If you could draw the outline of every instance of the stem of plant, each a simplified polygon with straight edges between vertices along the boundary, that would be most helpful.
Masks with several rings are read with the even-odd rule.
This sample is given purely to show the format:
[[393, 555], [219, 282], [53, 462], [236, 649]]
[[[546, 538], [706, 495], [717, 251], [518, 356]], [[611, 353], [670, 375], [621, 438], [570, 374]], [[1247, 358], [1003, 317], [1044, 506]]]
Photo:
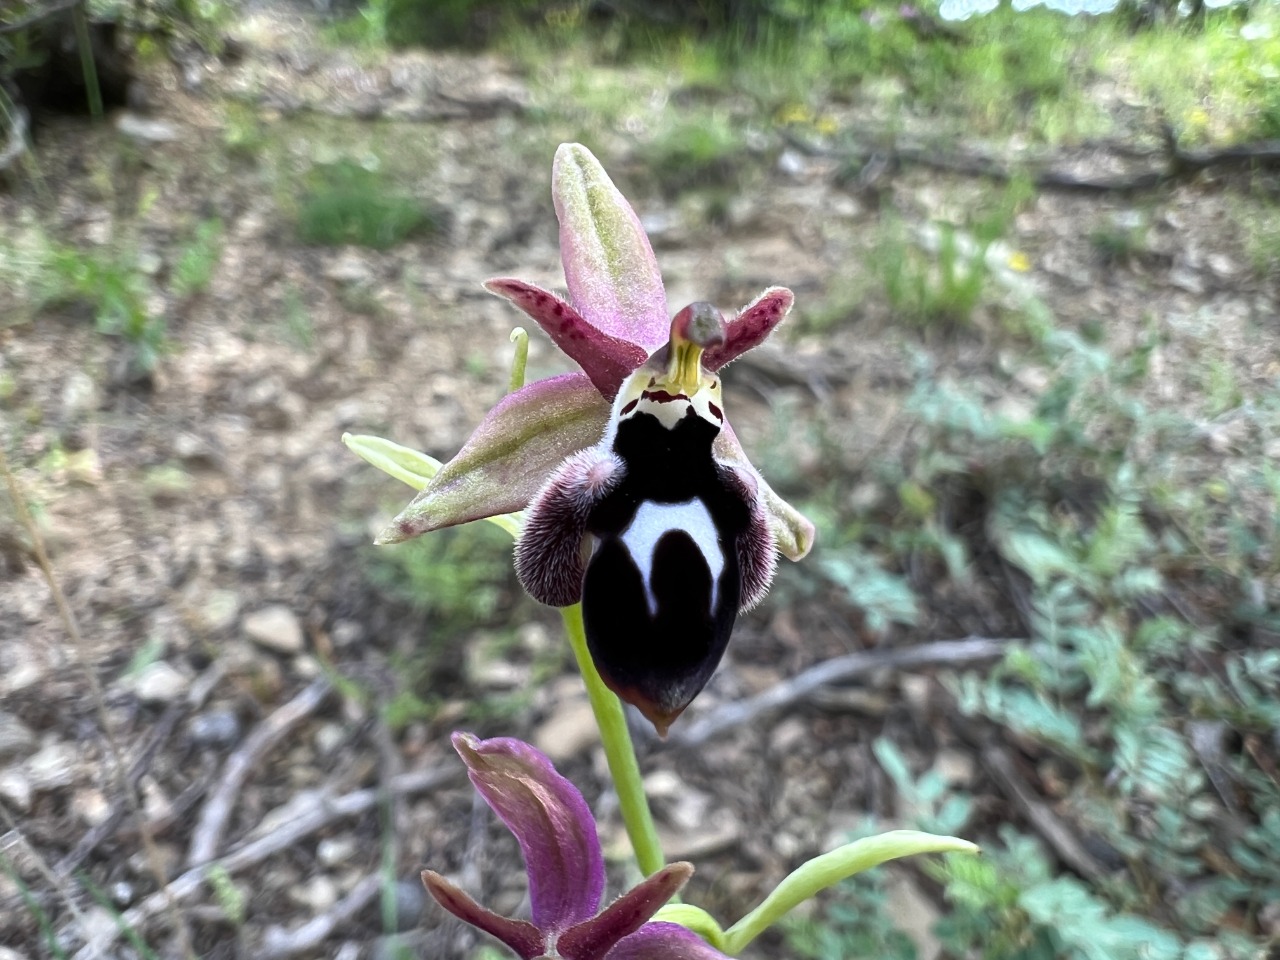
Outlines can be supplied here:
[[641, 873], [648, 877], [662, 868], [665, 862], [645, 793], [639, 768], [621, 702], [605, 685], [596, 670], [589, 654], [580, 603], [561, 609], [563, 620], [600, 734], [609, 768], [619, 800], [622, 817]]

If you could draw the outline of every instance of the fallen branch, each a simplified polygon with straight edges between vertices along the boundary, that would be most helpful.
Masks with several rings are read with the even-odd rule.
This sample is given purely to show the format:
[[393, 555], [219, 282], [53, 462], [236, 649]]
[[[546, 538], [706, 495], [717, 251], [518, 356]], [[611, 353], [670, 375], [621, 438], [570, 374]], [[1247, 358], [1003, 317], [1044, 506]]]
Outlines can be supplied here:
[[301, 839], [337, 821], [362, 814], [372, 809], [389, 793], [394, 796], [418, 794], [461, 780], [465, 769], [459, 763], [449, 763], [438, 768], [403, 774], [391, 780], [386, 788], [365, 788], [335, 798], [321, 796], [311, 805], [260, 838], [243, 844], [223, 857], [189, 869], [165, 886], [119, 916], [115, 925], [75, 953], [74, 960], [94, 960], [117, 940], [121, 931], [138, 929], [165, 908], [168, 902], [182, 902], [199, 891], [209, 873], [215, 869], [232, 875], [286, 850]]
[[[126, 779], [131, 788], [136, 790], [142, 777], [149, 769], [157, 752], [169, 739], [178, 722], [192, 707], [187, 701], [176, 701], [168, 706], [152, 730], [145, 744], [127, 771]], [[117, 830], [126, 813], [125, 803], [122, 796], [113, 805], [107, 817], [88, 831], [70, 852], [55, 865], [55, 871], [61, 876], [67, 876], [74, 872], [97, 847]]]
[[719, 707], [671, 736], [667, 743], [672, 746], [684, 748], [699, 746], [728, 730], [746, 723], [766, 712], [781, 709], [809, 696], [819, 688], [882, 668], [903, 668], [965, 664], [997, 658], [1003, 654], [1007, 645], [1018, 640], [969, 637], [964, 639], [939, 641], [908, 647], [855, 653], [822, 662], [756, 696]]
[[225, 763], [218, 785], [207, 800], [193, 833], [187, 860], [188, 867], [212, 860], [218, 853], [227, 825], [245, 781], [267, 753], [320, 706], [332, 689], [331, 683], [324, 678], [313, 682], [290, 701], [279, 708], [260, 723]]
[[1094, 858], [1077, 839], [1075, 835], [1047, 805], [1037, 798], [1018, 772], [1010, 755], [1000, 747], [989, 746], [980, 751], [983, 763], [1007, 798], [1018, 807], [1040, 836], [1049, 844], [1064, 863], [1091, 881], [1099, 882], [1108, 876], [1108, 872], [1099, 861]]
[[1009, 165], [992, 156], [981, 154], [945, 154], [933, 146], [898, 144], [859, 151], [833, 151], [803, 141], [792, 131], [785, 132], [784, 137], [793, 147], [809, 155], [835, 158], [849, 165], [871, 165], [886, 169], [907, 164], [968, 176], [976, 176], [1003, 182], [1023, 176], [1039, 189], [1095, 194], [1110, 193], [1133, 193], [1152, 189], [1216, 167], [1232, 168], [1250, 166], [1280, 169], [1280, 139], [1212, 148], [1186, 149], [1180, 147], [1175, 130], [1165, 124], [1161, 130], [1163, 145], [1161, 149], [1148, 150], [1120, 145], [1102, 145], [1111, 154], [1132, 158], [1156, 157], [1155, 163], [1130, 173], [1107, 176], [1081, 176], [1053, 165], [1055, 158], [1043, 158], [1020, 165]]
[[278, 927], [267, 929], [262, 946], [256, 955], [264, 960], [277, 960], [315, 949], [331, 936], [336, 929], [347, 926], [368, 904], [380, 890], [382, 879], [381, 874], [371, 874], [359, 881], [346, 896], [339, 900], [332, 908], [290, 932]]

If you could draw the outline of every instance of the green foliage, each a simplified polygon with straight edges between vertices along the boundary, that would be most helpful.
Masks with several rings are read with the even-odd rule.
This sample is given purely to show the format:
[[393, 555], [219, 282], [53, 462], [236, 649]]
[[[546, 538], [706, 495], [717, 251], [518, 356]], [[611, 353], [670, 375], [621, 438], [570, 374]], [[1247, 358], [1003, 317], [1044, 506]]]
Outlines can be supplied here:
[[1114, 266], [1130, 264], [1142, 258], [1149, 250], [1149, 228], [1145, 217], [1127, 212], [1111, 216], [1108, 220], [1090, 232], [1089, 241], [1099, 260], [1105, 265]]
[[642, 158], [645, 168], [664, 190], [674, 194], [692, 188], [738, 183], [746, 153], [741, 122], [735, 122], [723, 113], [715, 111], [691, 115], [663, 128], [659, 134], [642, 148]]
[[877, 958], [881, 960], [915, 960], [917, 953], [914, 945], [904, 932], [895, 927], [891, 918], [884, 871], [869, 871], [844, 881], [835, 900], [820, 907], [812, 917], [788, 919], [782, 925], [790, 956], [805, 960], [848, 960], [852, 958]]
[[207, 219], [198, 224], [194, 236], [188, 245], [181, 249], [172, 271], [171, 290], [177, 297], [188, 297], [206, 291], [221, 256], [222, 224], [216, 219]]
[[392, 547], [381, 547], [368, 551], [368, 575], [371, 581], [389, 595], [428, 615], [434, 632], [450, 636], [488, 621], [495, 615], [504, 586], [511, 582], [510, 536], [485, 524], [472, 524], [461, 528], [441, 531]]
[[81, 250], [69, 247], [54, 246], [45, 265], [46, 291], [40, 299], [46, 304], [80, 302], [88, 304], [93, 313], [95, 327], [101, 333], [121, 337], [134, 348], [138, 365], [146, 371], [154, 368], [164, 348], [166, 324], [163, 316], [152, 314], [147, 305], [148, 279], [138, 268], [134, 255], [130, 252]]
[[962, 329], [973, 325], [980, 308], [993, 301], [999, 273], [1009, 274], [1011, 265], [999, 262], [996, 244], [1005, 234], [1017, 208], [1032, 194], [1028, 184], [1017, 181], [984, 210], [973, 215], [963, 228], [948, 222], [933, 222], [915, 235], [901, 219], [891, 213], [882, 218], [879, 240], [871, 255], [870, 270], [878, 279], [894, 317], [919, 328]]
[[238, 887], [226, 869], [220, 864], [215, 863], [209, 869], [206, 879], [223, 914], [234, 927], [242, 927], [246, 919], [247, 901], [245, 893]]
[[377, 249], [387, 249], [414, 236], [433, 233], [440, 228], [440, 215], [412, 197], [390, 187], [379, 173], [348, 160], [341, 160], [336, 163], [316, 166], [308, 176], [298, 215], [298, 233], [304, 243], [322, 245], [354, 244]]
[[161, 285], [144, 269], [137, 251], [129, 244], [113, 248], [83, 248], [44, 242], [31, 257], [30, 272], [31, 299], [43, 310], [60, 305], [84, 304], [91, 311], [96, 330], [106, 335], [123, 338], [133, 351], [132, 363], [145, 372], [155, 367], [166, 348], [166, 316], [150, 304], [158, 285], [171, 296], [185, 298], [202, 293], [208, 286], [221, 254], [221, 224], [215, 218], [198, 223], [191, 238], [179, 248], [165, 285]]

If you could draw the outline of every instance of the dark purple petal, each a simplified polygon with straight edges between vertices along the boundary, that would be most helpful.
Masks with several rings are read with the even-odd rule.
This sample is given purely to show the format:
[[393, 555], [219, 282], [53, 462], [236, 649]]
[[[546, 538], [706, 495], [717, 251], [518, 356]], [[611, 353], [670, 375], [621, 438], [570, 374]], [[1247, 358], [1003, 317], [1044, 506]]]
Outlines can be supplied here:
[[606, 956], [606, 960], [730, 960], [727, 956], [681, 925], [668, 922], [658, 921], [646, 924], [635, 933], [621, 940]]
[[641, 346], [647, 354], [667, 342], [670, 322], [661, 275], [648, 239], [636, 214], [589, 150], [578, 144], [562, 144], [555, 155], [552, 177], [553, 200], [560, 224], [560, 252], [572, 303], [589, 322], [604, 333]]
[[527, 921], [506, 918], [480, 905], [461, 889], [439, 874], [429, 870], [422, 873], [421, 878], [427, 890], [442, 907], [463, 921], [488, 933], [516, 952], [522, 960], [533, 960], [545, 953], [545, 937], [535, 926]]
[[558, 607], [568, 606], [580, 600], [586, 564], [583, 547], [588, 519], [594, 506], [621, 482], [625, 468], [622, 460], [608, 449], [599, 446], [578, 452], [570, 457], [558, 468], [532, 501], [515, 552], [515, 566], [518, 578], [530, 595], [541, 603]]
[[594, 820], [582, 795], [572, 783], [557, 773], [549, 759], [530, 745], [512, 738], [496, 738], [482, 741], [467, 733], [455, 733], [452, 743], [468, 767], [471, 783], [517, 838], [527, 866], [533, 925], [550, 937], [593, 916], [599, 905], [605, 881], [602, 853]]
[[612, 401], [624, 379], [645, 361], [647, 353], [642, 347], [599, 330], [584, 318], [571, 306], [553, 294], [528, 283], [516, 279], [499, 278], [485, 282], [486, 289], [511, 301], [542, 328], [562, 351], [579, 364], [605, 399]]
[[727, 419], [713, 444], [713, 453], [720, 464], [736, 467], [752, 476], [757, 484], [759, 501], [764, 509], [769, 526], [780, 552], [789, 559], [799, 561], [812, 549], [816, 533], [814, 525], [774, 491], [749, 461]]
[[584, 374], [572, 373], [537, 381], [503, 398], [488, 414], [459, 451], [378, 538], [378, 543], [396, 543], [440, 528], [523, 509], [557, 466], [572, 453], [599, 441], [609, 417], [610, 407]]
[[726, 324], [726, 337], [723, 344], [709, 347], [703, 356], [703, 366], [710, 371], [716, 371], [742, 354], [763, 342], [790, 310], [795, 296], [790, 290], [780, 287], [770, 287], [749, 304], [732, 320]]
[[598, 915], [571, 928], [561, 935], [556, 944], [557, 952], [566, 960], [601, 960], [618, 941], [639, 929], [645, 923], [682, 888], [694, 871], [692, 864], [680, 862], [666, 866], [621, 896]]
[[741, 580], [740, 613], [752, 608], [764, 598], [775, 574], [777, 561], [777, 546], [764, 505], [759, 495], [758, 475], [741, 467], [721, 463], [719, 467], [725, 480], [749, 506], [750, 514], [747, 528], [735, 539]]

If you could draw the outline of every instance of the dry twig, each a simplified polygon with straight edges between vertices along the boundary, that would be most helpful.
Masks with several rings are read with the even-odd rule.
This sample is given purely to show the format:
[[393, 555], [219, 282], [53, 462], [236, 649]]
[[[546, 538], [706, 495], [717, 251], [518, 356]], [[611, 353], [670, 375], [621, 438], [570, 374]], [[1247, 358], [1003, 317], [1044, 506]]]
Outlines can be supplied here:
[[121, 929], [137, 929], [164, 909], [167, 900], [184, 901], [199, 891], [209, 873], [216, 869], [231, 875], [256, 865], [270, 857], [286, 850], [301, 839], [339, 820], [363, 814], [374, 808], [385, 795], [401, 796], [421, 793], [461, 780], [463, 767], [455, 762], [440, 767], [396, 776], [385, 788], [365, 788], [338, 797], [320, 796], [311, 805], [263, 836], [240, 846], [221, 858], [189, 869], [166, 886], [123, 913], [114, 929], [107, 932], [103, 941], [84, 947], [74, 955], [73, 960], [92, 960], [116, 939]]
[[216, 857], [228, 823], [244, 783], [252, 770], [256, 768], [268, 752], [321, 705], [332, 689], [331, 683], [325, 678], [313, 682], [290, 701], [279, 708], [260, 723], [225, 763], [218, 785], [207, 800], [192, 835], [187, 861], [188, 866], [194, 866], [211, 860]]
[[931, 642], [912, 647], [860, 652], [822, 662], [756, 696], [719, 707], [672, 736], [667, 743], [676, 747], [696, 747], [732, 728], [749, 722], [763, 713], [787, 707], [809, 696], [819, 688], [885, 667], [898, 668], [964, 664], [993, 659], [1002, 655], [1007, 645], [1017, 640], [968, 637], [963, 639]]
[[[4, 477], [15, 512], [29, 539], [38, 564], [51, 594], [79, 665], [89, 686], [97, 719], [111, 759], [111, 773], [117, 789], [124, 796], [139, 827], [149, 871], [164, 890], [165, 869], [154, 839], [142, 814], [142, 805], [136, 791], [129, 782], [122, 752], [113, 735], [101, 684], [93, 666], [75, 617], [55, 575], [40, 530], [34, 521], [5, 453], [4, 444], [0, 441], [0, 472]], [[195, 958], [189, 929], [174, 900], [166, 898], [160, 904], [167, 907], [182, 955], [189, 958]]]
[[1074, 834], [1048, 806], [1036, 797], [1018, 772], [1012, 758], [1008, 752], [997, 746], [987, 746], [981, 752], [982, 762], [1007, 798], [1018, 806], [1035, 829], [1053, 849], [1064, 863], [1091, 881], [1100, 883], [1108, 874], [1107, 870], [1087, 851]]
[[329, 910], [291, 931], [276, 927], [268, 929], [258, 956], [264, 960], [277, 960], [315, 949], [333, 934], [335, 930], [351, 922], [379, 892], [383, 878], [378, 872], [363, 878], [341, 899]]

